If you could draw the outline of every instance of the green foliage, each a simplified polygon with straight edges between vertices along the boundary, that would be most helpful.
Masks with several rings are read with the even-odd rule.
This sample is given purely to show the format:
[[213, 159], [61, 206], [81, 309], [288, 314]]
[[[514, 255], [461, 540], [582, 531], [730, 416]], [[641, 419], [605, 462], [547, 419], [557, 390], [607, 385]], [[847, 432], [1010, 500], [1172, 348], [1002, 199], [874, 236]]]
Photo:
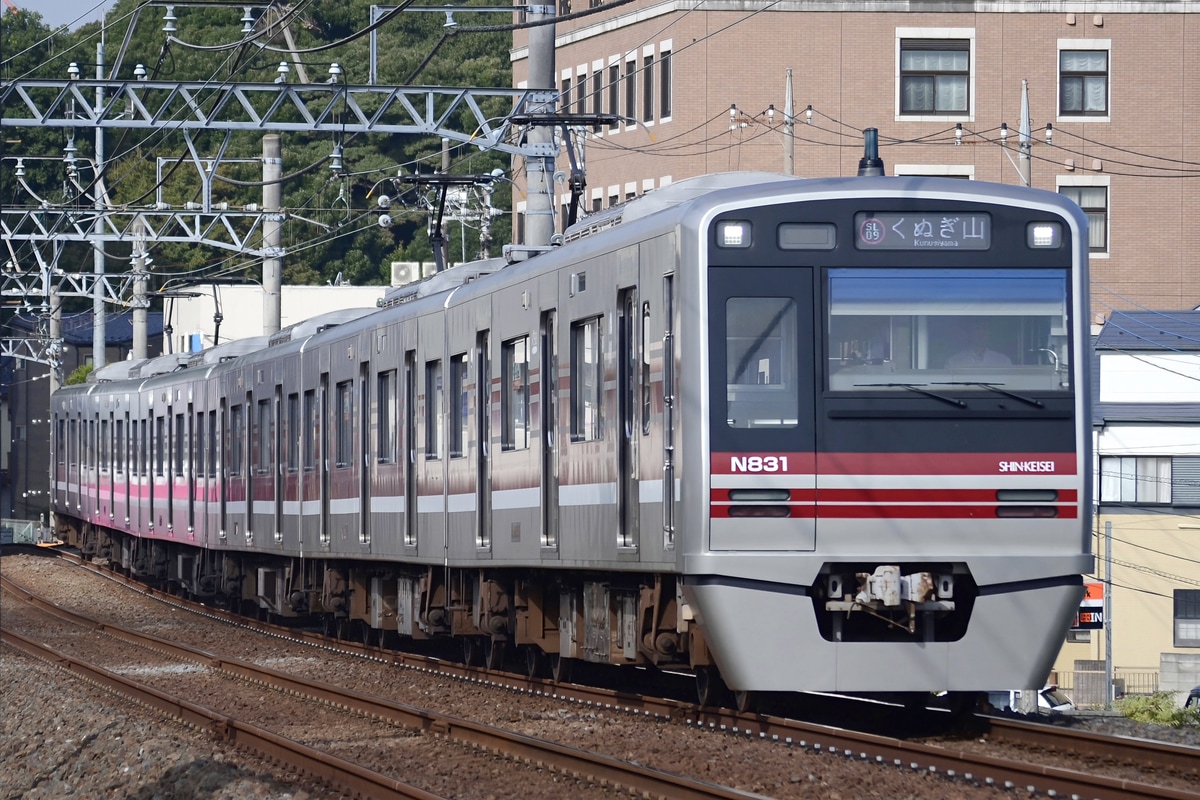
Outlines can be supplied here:
[[[442, 164], [442, 141], [432, 136], [310, 135], [283, 131], [283, 275], [288, 283], [325, 284], [339, 274], [355, 285], [388, 283], [392, 260], [433, 261], [427, 230], [435, 191], [396, 181], [397, 176], [436, 171]], [[105, 69], [129, 82], [140, 64], [150, 82], [210, 82], [214, 90], [193, 99], [211, 113], [221, 103], [223, 117], [235, 116], [237, 104], [218, 90], [229, 83], [274, 83], [282, 60], [290, 63], [287, 81], [299, 84], [301, 68], [311, 83], [325, 83], [334, 61], [342, 67], [341, 81], [351, 85], [368, 83], [371, 37], [366, 33], [374, 0], [314, 0], [288, 19], [296, 53], [276, 25], [274, 33], [243, 42], [243, 6], [176, 6], [175, 41], [162, 32], [164, 6], [146, 6], [142, 0], [118, 0], [107, 16]], [[193, 132], [188, 140], [167, 121], [157, 131], [111, 130], [104, 135], [103, 179], [110, 204], [132, 210], [152, 208], [161, 203], [175, 209], [206, 200], [236, 210], [263, 203], [263, 130]], [[455, 12], [460, 32], [444, 28], [445, 14], [406, 9], [381, 22], [376, 31], [377, 83], [388, 85], [511, 88], [510, 31], [461, 32], [461, 28], [505, 25], [512, 19], [506, 14]], [[5, 147], [0, 192], [6, 205], [37, 205], [93, 207], [96, 142], [92, 129], [80, 128], [73, 141], [81, 165], [76, 186], [66, 176], [62, 156], [68, 135], [63, 129], [29, 127], [5, 131], [5, 139], [21, 139]], [[94, 78], [99, 24], [52, 36], [37, 13], [0, 14], [0, 71], [5, 79], [66, 77], [68, 64], [76, 61], [82, 78]], [[241, 252], [156, 241], [152, 245], [151, 292], [213, 277], [260, 279], [262, 262]], [[482, 174], [511, 168], [509, 155], [456, 144], [450, 151], [451, 173]], [[446, 224], [452, 262], [479, 255], [479, 222]], [[83, 244], [65, 244], [59, 262], [69, 271], [91, 270], [91, 250]], [[230, 217], [226, 221], [255, 248], [261, 245], [262, 226], [256, 217]], [[492, 220], [490, 252], [494, 256], [511, 237], [507, 215]], [[109, 271], [129, 271], [130, 243], [108, 245]], [[378, 196], [388, 194], [393, 225], [385, 229], [378, 225]], [[220, 155], [222, 162], [205, 187], [199, 172], [204, 160]], [[485, 101], [488, 118], [501, 119], [508, 111], [506, 100]], [[24, 156], [27, 191], [13, 178], [12, 157]], [[505, 211], [511, 199], [507, 182], [501, 182], [491, 201]], [[340, 143], [344, 168], [335, 174], [329, 157]], [[307, 110], [313, 116], [326, 113], [327, 96]], [[465, 117], [449, 123], [465, 130], [470, 124]], [[273, 94], [254, 111], [265, 115]], [[258, 19], [255, 32], [268, 30], [268, 21]]]
[[1200, 708], [1183, 709], [1178, 706], [1173, 692], [1159, 692], [1149, 696], [1127, 696], [1117, 701], [1114, 705], [1122, 715], [1139, 722], [1175, 727], [1190, 726], [1200, 726]]
[[65, 381], [65, 385], [71, 385], [84, 384], [94, 368], [92, 364], [83, 364], [72, 371]]

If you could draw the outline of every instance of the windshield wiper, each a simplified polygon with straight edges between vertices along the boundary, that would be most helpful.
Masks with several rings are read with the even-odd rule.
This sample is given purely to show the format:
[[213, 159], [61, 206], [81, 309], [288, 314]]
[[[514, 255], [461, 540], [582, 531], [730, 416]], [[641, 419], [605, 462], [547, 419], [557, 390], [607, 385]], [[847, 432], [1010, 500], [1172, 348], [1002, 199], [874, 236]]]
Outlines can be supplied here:
[[981, 387], [1028, 404], [1038, 408], [1044, 408], [1044, 403], [1037, 399], [1024, 396], [1002, 388], [998, 384], [978, 382], [938, 382], [933, 385], [951, 385], [972, 386]]
[[923, 385], [910, 384], [906, 383], [872, 383], [870, 384], [853, 384], [857, 387], [901, 388], [930, 397], [960, 408], [967, 408], [967, 403], [957, 399], [923, 388]]

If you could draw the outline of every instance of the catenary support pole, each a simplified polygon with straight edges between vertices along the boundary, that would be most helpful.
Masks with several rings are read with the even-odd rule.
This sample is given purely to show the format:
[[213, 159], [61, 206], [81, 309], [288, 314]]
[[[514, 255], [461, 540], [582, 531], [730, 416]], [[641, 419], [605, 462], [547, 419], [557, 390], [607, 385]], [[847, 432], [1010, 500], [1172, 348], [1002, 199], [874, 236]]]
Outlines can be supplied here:
[[281, 326], [282, 262], [282, 164], [281, 137], [277, 134], [266, 134], [263, 139], [263, 245], [264, 255], [262, 271], [263, 289], [263, 334], [268, 336], [279, 331]]

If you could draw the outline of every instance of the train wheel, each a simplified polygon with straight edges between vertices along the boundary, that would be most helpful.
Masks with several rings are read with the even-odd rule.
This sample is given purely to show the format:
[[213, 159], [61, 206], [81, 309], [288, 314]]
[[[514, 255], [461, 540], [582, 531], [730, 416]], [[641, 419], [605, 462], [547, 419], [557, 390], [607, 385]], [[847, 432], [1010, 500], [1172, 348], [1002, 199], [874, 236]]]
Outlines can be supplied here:
[[527, 677], [533, 679], [541, 677], [543, 671], [544, 661], [540, 648], [533, 646], [524, 646], [525, 664], [525, 668]]
[[490, 637], [484, 638], [484, 651], [485, 667], [489, 670], [495, 671], [500, 670], [503, 665], [505, 656], [506, 644], [504, 641], [497, 641]]
[[738, 711], [744, 713], [755, 711], [756, 699], [753, 692], [740, 690], [734, 692], [735, 703]]
[[363, 645], [367, 647], [371, 647], [375, 641], [374, 630], [369, 623], [363, 621], [362, 624], [361, 637]]
[[569, 681], [571, 669], [571, 659], [556, 653], [549, 656], [550, 664], [550, 674], [554, 683], [564, 683]]
[[715, 665], [696, 668], [695, 674], [697, 693], [697, 701], [699, 705], [708, 707], [719, 706], [723, 700], [725, 689], [723, 681]]
[[352, 620], [345, 618], [341, 618], [337, 620], [336, 638], [348, 641], [351, 639], [352, 627]]
[[337, 621], [333, 614], [325, 614], [322, 619], [323, 621], [323, 634], [327, 637], [332, 638], [336, 638], [337, 632]]
[[475, 666], [478, 662], [480, 649], [479, 644], [475, 637], [469, 636], [462, 637], [463, 655], [463, 663], [467, 666]]

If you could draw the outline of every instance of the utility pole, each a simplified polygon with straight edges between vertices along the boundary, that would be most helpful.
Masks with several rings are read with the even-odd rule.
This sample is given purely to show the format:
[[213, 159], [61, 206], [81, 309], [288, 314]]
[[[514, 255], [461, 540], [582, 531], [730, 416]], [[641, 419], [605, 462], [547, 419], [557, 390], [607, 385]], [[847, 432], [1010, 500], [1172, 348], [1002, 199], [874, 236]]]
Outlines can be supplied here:
[[133, 281], [132, 340], [132, 358], [137, 359], [145, 359], [148, 355], [148, 303], [146, 299], [146, 256], [144, 232], [145, 228], [144, 221], [139, 218], [134, 224]]
[[[526, 170], [528, 197], [526, 209], [525, 244], [534, 247], [548, 247], [554, 230], [553, 207], [553, 176], [556, 159], [552, 156], [535, 155], [526, 157]], [[556, 11], [554, 4], [528, 6], [529, 19], [534, 25], [529, 30], [529, 90], [543, 89], [553, 91], [555, 87], [555, 26], [553, 22]], [[527, 140], [531, 148], [540, 145], [549, 146], [553, 139], [553, 131], [546, 126], [532, 125], [528, 131]], [[530, 110], [553, 113], [556, 106], [552, 100], [544, 106]]]
[[[96, 240], [93, 244], [93, 271], [96, 277], [93, 292], [93, 332], [92, 353], [94, 369], [100, 369], [106, 365], [106, 348], [107, 342], [104, 282], [105, 264], [105, 247], [102, 235], [104, 231], [106, 193], [104, 189], [103, 174], [105, 154], [103, 128], [97, 125], [95, 132], [95, 155], [93, 169], [94, 208], [97, 213], [93, 228], [96, 234]], [[103, 38], [96, 46], [97, 57], [96, 76], [98, 81], [103, 81], [105, 56]], [[104, 107], [104, 85], [96, 85], [96, 107]]]
[[1105, 641], [1105, 669], [1107, 692], [1107, 698], [1106, 707], [1111, 707], [1112, 703], [1115, 698], [1114, 671], [1112, 652], [1112, 622], [1111, 618], [1112, 608], [1112, 521], [1105, 521], [1105, 553], [1104, 562], [1105, 568], [1104, 583], [1104, 600], [1103, 605]]
[[281, 329], [282, 263], [282, 168], [281, 137], [277, 134], [266, 134], [263, 139], [263, 252], [263, 335], [272, 335]]
[[795, 175], [794, 155], [795, 139], [795, 123], [793, 97], [792, 69], [788, 68], [786, 72], [785, 104], [784, 111], [784, 172], [788, 175]]
[[1019, 131], [1019, 172], [1023, 186], [1031, 186], [1031, 147], [1032, 143], [1030, 114], [1028, 92], [1028, 81], [1023, 79], [1022, 84], [1021, 115]]

